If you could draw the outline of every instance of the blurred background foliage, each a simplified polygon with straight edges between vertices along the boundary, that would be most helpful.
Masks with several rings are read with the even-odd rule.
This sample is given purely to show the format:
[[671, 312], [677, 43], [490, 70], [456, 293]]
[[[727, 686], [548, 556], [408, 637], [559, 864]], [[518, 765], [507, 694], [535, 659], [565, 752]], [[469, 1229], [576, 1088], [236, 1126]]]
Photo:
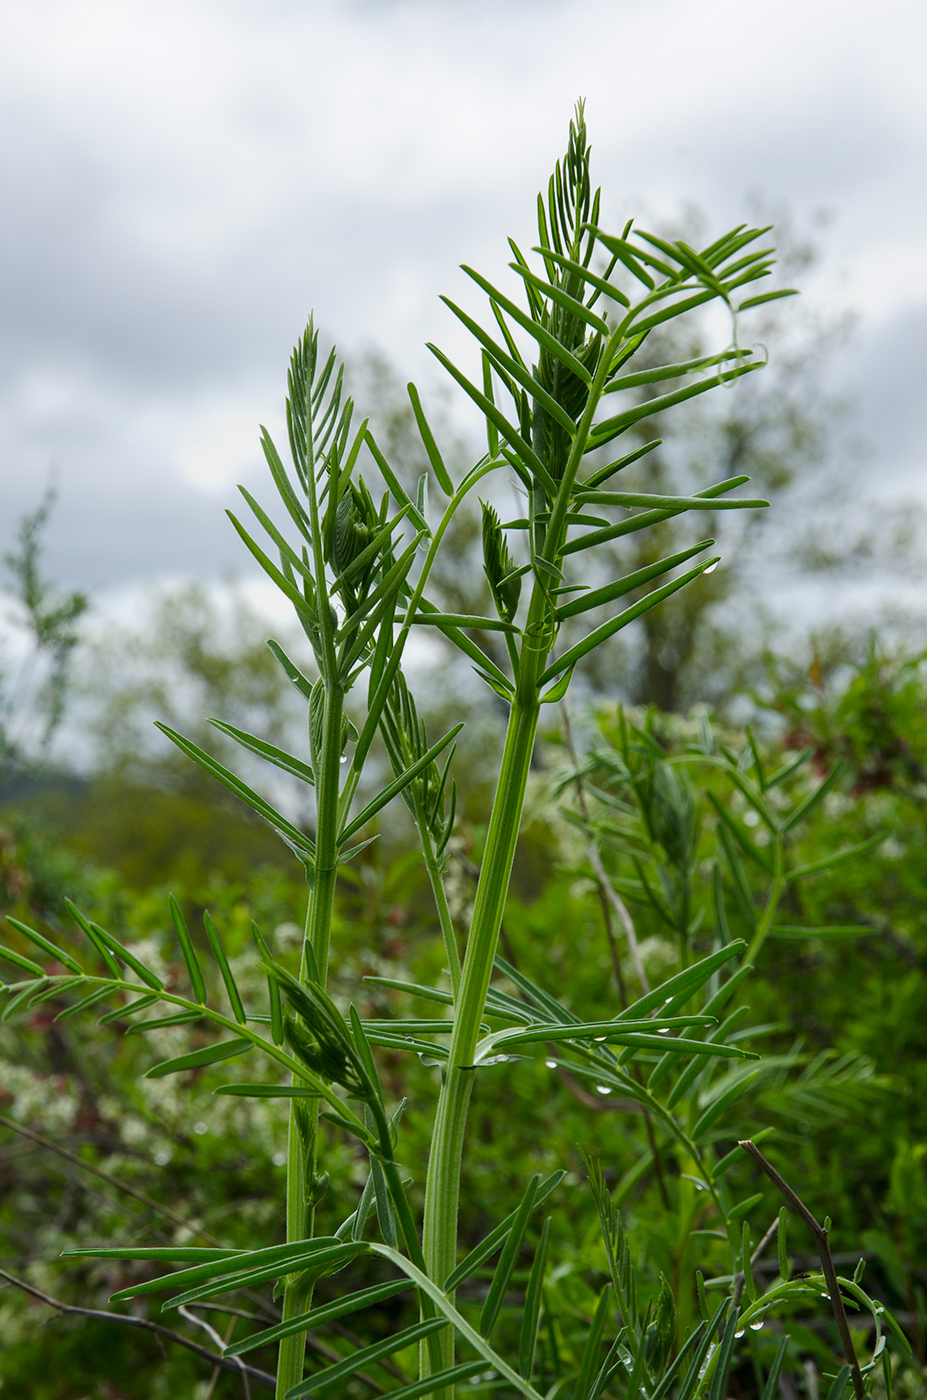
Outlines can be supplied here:
[[[741, 521], [734, 512], [698, 524], [718, 538], [725, 566], [648, 615], [629, 641], [606, 650], [575, 701], [569, 728], [549, 715], [503, 929], [505, 958], [570, 1005], [609, 1017], [638, 974], [622, 928], [610, 928], [569, 774], [593, 749], [620, 745], [623, 723], [650, 734], [687, 829], [656, 829], [628, 790], [623, 821], [596, 832], [596, 856], [629, 907], [646, 976], [658, 983], [680, 956], [670, 929], [641, 892], [640, 860], [668, 881], [683, 840], [692, 899], [708, 909], [719, 846], [717, 800], [751, 826], [738, 794], [705, 759], [705, 740], [748, 755], [747, 720], [769, 769], [810, 747], [811, 763], [782, 786], [793, 799], [842, 759], [842, 775], [796, 834], [791, 858], [805, 865], [882, 833], [880, 845], [788, 893], [789, 926], [858, 926], [859, 936], [769, 938], [745, 996], [748, 1031], [777, 1064], [736, 1105], [724, 1130], [733, 1140], [772, 1128], [764, 1148], [819, 1216], [831, 1215], [836, 1255], [867, 1258], [866, 1283], [902, 1318], [917, 1359], [898, 1375], [899, 1394], [924, 1396], [927, 1205], [927, 662], [917, 610], [861, 614], [858, 623], [813, 630], [756, 608], [771, 567], [862, 582], [916, 576], [922, 566], [915, 515], [852, 516], [850, 491], [834, 492], [834, 445], [842, 406], [828, 402], [822, 366], [842, 327], [807, 327], [713, 416], [694, 410], [640, 465], [650, 489], [692, 491], [721, 465], [751, 474], [769, 498], [828, 514], [785, 559], [774, 510]], [[65, 895], [172, 973], [167, 892], [179, 899], [192, 929], [209, 908], [247, 985], [251, 919], [270, 932], [280, 955], [297, 950], [307, 897], [303, 875], [279, 840], [162, 741], [150, 722], [157, 717], [225, 759], [224, 737], [205, 722], [210, 714], [292, 748], [301, 710], [264, 643], [269, 633], [297, 648], [238, 586], [186, 585], [153, 593], [133, 624], [78, 631], [88, 601], [43, 578], [40, 541], [52, 499], [45, 498], [5, 562], [12, 623], [0, 673], [0, 910], [55, 933], [66, 918]], [[62, 1301], [100, 1306], [126, 1265], [58, 1262], [60, 1250], [110, 1240], [174, 1241], [184, 1221], [231, 1244], [275, 1230], [283, 1212], [285, 1109], [277, 1102], [211, 1096], [216, 1070], [197, 1071], [198, 1095], [134, 1076], [149, 1054], [140, 1036], [99, 1033], [90, 1015], [58, 1020], [53, 1002], [0, 1027], [0, 1237], [3, 1269]], [[489, 1070], [475, 1093], [462, 1193], [484, 1216], [464, 1216], [464, 1243], [473, 1243], [516, 1204], [526, 1175], [566, 1167], [569, 1177], [553, 1197], [557, 1289], [550, 1303], [563, 1342], [592, 1309], [603, 1266], [594, 1203], [585, 1183], [584, 1153], [597, 1157], [623, 1208], [641, 1278], [654, 1290], [661, 1271], [676, 1283], [712, 1258], [711, 1220], [678, 1167], [639, 1170], [647, 1138], [639, 1114], [537, 1059]], [[240, 1380], [148, 1335], [59, 1315], [11, 1287], [0, 1290], [0, 1394], [21, 1400], [240, 1395]], [[368, 1014], [403, 1014], [393, 994], [364, 976], [437, 981], [444, 961], [424, 869], [398, 803], [340, 885], [333, 993]], [[419, 707], [435, 725], [469, 711], [456, 766], [461, 813], [451, 847], [451, 892], [458, 918], [472, 898], [481, 850], [489, 764], [504, 728], [502, 709], [473, 690], [467, 673], [436, 649], [417, 659]], [[373, 353], [354, 362], [354, 386], [386, 454], [415, 480], [421, 451], [402, 387], [389, 363]], [[480, 612], [479, 517], [462, 517], [434, 596], [452, 612]], [[323, 1152], [332, 1183], [322, 1209], [334, 1223], [350, 1213], [366, 1164], [333, 1130]], [[383, 1050], [384, 1085], [411, 1098], [405, 1118], [418, 1161], [428, 1153], [416, 1107], [436, 1070]], [[743, 1162], [730, 1172], [741, 1195], [760, 1194], [749, 1220], [758, 1240], [780, 1204]], [[829, 1356], [821, 1317], [795, 1323], [804, 1359]], [[469, 446], [440, 404], [427, 406], [449, 457]], [[686, 547], [676, 520], [646, 539], [659, 554]], [[159, 1058], [190, 1044], [189, 1026], [152, 1036]], [[781, 1394], [814, 1396], [797, 1353]], [[813, 1251], [798, 1229], [789, 1236], [797, 1267]], [[806, 266], [813, 252], [795, 239], [786, 259]], [[295, 789], [274, 793], [304, 823]], [[731, 1377], [732, 1394], [753, 1394], [747, 1372]], [[772, 311], [763, 333], [770, 344], [784, 336]], [[654, 353], [696, 357], [698, 341]], [[623, 554], [624, 571], [648, 561]]]

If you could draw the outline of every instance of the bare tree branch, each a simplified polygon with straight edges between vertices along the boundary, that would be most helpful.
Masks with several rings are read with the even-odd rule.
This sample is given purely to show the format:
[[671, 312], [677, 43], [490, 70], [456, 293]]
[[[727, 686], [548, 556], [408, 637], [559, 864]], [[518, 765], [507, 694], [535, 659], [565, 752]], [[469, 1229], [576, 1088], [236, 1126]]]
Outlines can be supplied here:
[[24, 1136], [40, 1146], [53, 1152], [139, 1201], [151, 1209], [214, 1246], [221, 1247], [222, 1241], [181, 1216], [169, 1207], [157, 1201], [103, 1169], [92, 1164], [35, 1131], [0, 1115], [0, 1125]]
[[845, 1357], [850, 1368], [857, 1400], [864, 1400], [865, 1386], [853, 1344], [837, 1275], [828, 1241], [828, 1233], [772, 1164], [752, 1140], [743, 1140], [738, 1143], [776, 1186], [788, 1204], [799, 1216], [811, 1231], [817, 1247]]
[[239, 1373], [246, 1372], [249, 1378], [272, 1389], [276, 1386], [275, 1378], [268, 1373], [249, 1366], [245, 1366], [236, 1358], [227, 1358], [211, 1351], [179, 1333], [147, 1319], [127, 1314], [121, 1314], [69, 1305], [53, 1298], [24, 1281], [0, 1269], [0, 1277], [62, 1314], [72, 1315], [121, 1324], [150, 1332], [161, 1339], [181, 1345], [214, 1366], [218, 1366]]

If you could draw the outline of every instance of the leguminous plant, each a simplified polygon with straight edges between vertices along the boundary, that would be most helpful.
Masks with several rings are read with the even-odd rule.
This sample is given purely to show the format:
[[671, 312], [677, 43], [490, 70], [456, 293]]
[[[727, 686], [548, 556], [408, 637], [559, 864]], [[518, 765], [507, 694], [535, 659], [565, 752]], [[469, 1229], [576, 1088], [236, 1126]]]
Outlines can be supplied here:
[[[255, 1249], [178, 1246], [82, 1250], [80, 1254], [172, 1266], [113, 1295], [118, 1300], [170, 1293], [170, 1309], [267, 1289], [283, 1302], [279, 1321], [227, 1346], [228, 1357], [277, 1344], [277, 1397], [360, 1394], [369, 1381], [396, 1400], [474, 1394], [571, 1400], [723, 1400], [733, 1360], [761, 1322], [830, 1296], [844, 1343], [849, 1337], [840, 1289], [875, 1317], [875, 1353], [866, 1365], [846, 1351], [829, 1396], [870, 1388], [887, 1321], [856, 1278], [836, 1281], [821, 1226], [822, 1272], [792, 1279], [780, 1220], [781, 1279], [762, 1289], [750, 1266], [758, 1255], [747, 1218], [759, 1197], [734, 1201], [726, 1174], [748, 1151], [766, 1169], [754, 1144], [719, 1152], [726, 1114], [763, 1061], [741, 1042], [741, 1010], [728, 1007], [751, 971], [745, 942], [728, 934], [720, 867], [713, 916], [693, 915], [691, 813], [685, 784], [638, 732], [588, 802], [639, 802], [652, 850], [663, 851], [662, 885], [647, 889], [676, 937], [678, 969], [651, 989], [628, 929], [639, 984], [609, 1018], [583, 1018], [496, 954], [542, 707], [563, 701], [577, 667], [604, 642], [717, 563], [710, 539], [595, 587], [594, 551], [683, 512], [762, 508], [765, 503], [735, 495], [748, 478], [725, 479], [691, 497], [621, 489], [621, 472], [660, 444], [654, 438], [623, 452], [620, 439], [658, 414], [758, 370], [763, 361], [736, 341], [740, 317], [788, 290], [753, 291], [774, 265], [765, 230], [740, 226], [700, 250], [644, 232], [602, 229], [581, 105], [563, 158], [538, 202], [538, 244], [526, 254], [513, 243], [509, 291], [464, 268], [489, 305], [482, 322], [445, 298], [474, 341], [476, 369], [464, 369], [429, 347], [485, 421], [486, 451], [460, 481], [452, 479], [414, 385], [408, 394], [431, 469], [409, 490], [346, 395], [336, 354], [323, 355], [311, 321], [292, 355], [288, 383], [289, 466], [266, 431], [262, 444], [278, 499], [273, 513], [242, 489], [253, 522], [231, 518], [246, 547], [292, 605], [315, 662], [304, 670], [274, 641], [268, 645], [307, 705], [307, 744], [297, 755], [217, 720], [226, 736], [312, 789], [316, 813], [312, 836], [205, 751], [163, 725], [166, 736], [272, 826], [305, 869], [309, 892], [301, 961], [289, 969], [255, 925], [253, 929], [267, 1000], [245, 1006], [218, 929], [207, 914], [203, 939], [170, 907], [190, 987], [177, 992], [113, 935], [71, 907], [80, 946], [61, 948], [20, 923], [16, 940], [31, 940], [48, 966], [9, 948], [20, 977], [5, 987], [7, 1014], [67, 996], [69, 1014], [110, 1002], [103, 1020], [138, 1030], [209, 1023], [220, 1037], [147, 1071], [159, 1077], [232, 1061], [237, 1078], [216, 1092], [289, 1100], [285, 1242]], [[558, 1335], [549, 1223], [541, 1223], [527, 1274], [518, 1271], [538, 1213], [565, 1175], [526, 1180], [520, 1205], [462, 1259], [458, 1246], [459, 1187], [472, 1089], [480, 1075], [506, 1075], [507, 1061], [537, 1055], [627, 1102], [646, 1118], [652, 1150], [709, 1200], [729, 1269], [706, 1288], [701, 1273], [663, 1282], [653, 1303], [639, 1305], [630, 1245], [600, 1163], [589, 1161], [589, 1187], [600, 1215], [606, 1272], [580, 1347]], [[432, 1015], [362, 1020], [353, 1004], [343, 1011], [326, 992], [338, 871], [375, 839], [374, 820], [399, 798], [414, 820], [444, 942], [448, 979], [439, 985], [392, 984], [410, 1004], [425, 1003]], [[454, 742], [461, 723], [434, 739], [419, 716], [403, 665], [414, 628], [435, 629], [472, 662], [478, 676], [506, 704], [508, 719], [469, 926], [456, 928], [445, 884], [455, 819]], [[784, 836], [807, 808], [780, 813], [766, 799], [784, 775], [766, 773], [757, 753], [753, 776], [732, 758], [727, 768], [773, 839], [763, 850], [731, 812], [721, 811], [734, 892], [754, 914], [753, 950], [769, 935], [786, 879]], [[483, 562], [495, 611], [491, 617], [444, 613], [429, 597], [429, 580], [455, 514], [482, 485]], [[429, 1159], [411, 1162], [403, 1150], [402, 1106], [381, 1085], [376, 1047], [422, 1056], [437, 1068]], [[368, 1344], [337, 1340], [335, 1361], [306, 1363], [306, 1334], [406, 1292], [416, 1299], [417, 1319]], [[730, 312], [731, 345], [687, 363], [653, 364], [653, 332], [715, 302]], [[370, 1168], [348, 1219], [329, 1218], [319, 1117], [362, 1144]], [[770, 878], [769, 906], [759, 910], [739, 873], [741, 859], [755, 860]], [[501, 522], [490, 477], [512, 484], [524, 500], [521, 517]], [[372, 745], [383, 743], [393, 777], [370, 796]], [[785, 1332], [759, 1388], [771, 1400], [789, 1339]], [[382, 1281], [351, 1288], [352, 1272], [375, 1257]], [[786, 1206], [801, 1212], [800, 1183], [782, 1183]], [[585, 796], [576, 818], [593, 844], [596, 837]], [[408, 1185], [424, 1181], [424, 1209], [418, 1217]], [[608, 619], [583, 633], [585, 614], [606, 608]], [[583, 790], [605, 758], [569, 779]], [[466, 1286], [497, 1261], [477, 1299]], [[512, 1292], [522, 1298], [514, 1343], [510, 1323]], [[338, 1274], [335, 1293], [316, 1287]], [[495, 632], [499, 650], [478, 643]]]

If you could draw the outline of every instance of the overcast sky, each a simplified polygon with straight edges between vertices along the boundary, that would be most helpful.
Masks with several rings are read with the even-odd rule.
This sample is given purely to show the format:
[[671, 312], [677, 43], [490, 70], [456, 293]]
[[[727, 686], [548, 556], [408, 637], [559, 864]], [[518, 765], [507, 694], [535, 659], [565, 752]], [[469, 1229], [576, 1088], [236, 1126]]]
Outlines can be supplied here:
[[4, 0], [0, 5], [0, 182], [4, 210], [0, 226], [0, 544], [6, 547], [17, 515], [37, 502], [53, 467], [60, 479], [60, 501], [50, 539], [51, 566], [61, 581], [106, 591], [168, 574], [215, 574], [245, 562], [222, 512], [236, 480], [254, 478], [258, 422], [279, 426], [287, 356], [309, 310], [347, 352], [375, 342], [410, 376], [433, 375], [422, 342], [459, 343], [437, 293], [460, 294], [462, 260], [496, 274], [505, 261], [505, 233], [530, 241], [534, 198], [563, 147], [573, 101], [585, 94], [596, 181], [604, 185], [604, 224], [620, 227], [632, 213], [668, 219], [695, 203], [706, 211], [711, 237], [744, 218], [749, 195], [788, 209], [800, 228], [829, 210], [821, 263], [805, 294], [824, 308], [854, 307], [860, 318], [853, 349], [839, 367], [874, 449], [873, 475], [884, 492], [917, 488], [924, 465], [927, 303], [925, 45], [927, 11], [914, 0], [634, 0], [409, 0]]

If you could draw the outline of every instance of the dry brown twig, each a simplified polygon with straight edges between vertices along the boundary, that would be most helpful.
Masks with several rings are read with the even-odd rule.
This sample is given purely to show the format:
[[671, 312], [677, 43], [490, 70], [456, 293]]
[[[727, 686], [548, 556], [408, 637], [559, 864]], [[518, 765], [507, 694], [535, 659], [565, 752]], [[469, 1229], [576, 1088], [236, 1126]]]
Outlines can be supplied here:
[[150, 1332], [159, 1338], [182, 1346], [215, 1366], [245, 1374], [249, 1379], [271, 1388], [275, 1388], [275, 1378], [268, 1373], [240, 1362], [238, 1358], [227, 1358], [160, 1324], [129, 1314], [121, 1314], [69, 1305], [51, 1297], [28, 1283], [0, 1269], [0, 1277], [60, 1313], [121, 1324]]
[[850, 1368], [856, 1400], [865, 1400], [865, 1386], [853, 1344], [848, 1321], [828, 1240], [828, 1233], [772, 1164], [752, 1140], [743, 1140], [738, 1143], [776, 1186], [786, 1201], [787, 1205], [802, 1219], [812, 1233], [819, 1255], [845, 1357]]

